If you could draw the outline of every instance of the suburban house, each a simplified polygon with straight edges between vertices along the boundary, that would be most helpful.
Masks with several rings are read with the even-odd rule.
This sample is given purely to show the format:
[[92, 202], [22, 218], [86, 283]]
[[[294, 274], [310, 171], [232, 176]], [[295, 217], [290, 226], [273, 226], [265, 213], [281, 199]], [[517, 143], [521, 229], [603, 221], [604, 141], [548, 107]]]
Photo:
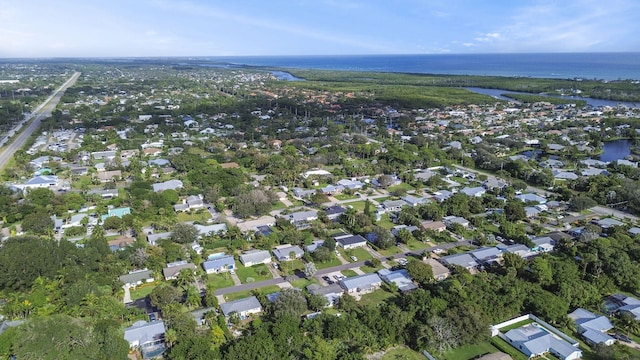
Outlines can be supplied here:
[[336, 244], [344, 249], [351, 249], [359, 247], [365, 247], [367, 240], [360, 235], [344, 234], [343, 235], [334, 237]]
[[598, 226], [604, 230], [617, 226], [621, 226], [625, 224], [622, 222], [612, 218], [606, 218], [602, 219], [594, 220], [593, 223]]
[[511, 245], [504, 248], [504, 252], [509, 253], [513, 253], [525, 259], [538, 255], [538, 253], [533, 251], [525, 245], [521, 244], [513, 244], [515, 245]]
[[382, 204], [383, 207], [386, 212], [393, 212], [400, 211], [403, 206], [407, 205], [407, 203], [403, 200], [385, 200]]
[[182, 181], [174, 179], [163, 182], [151, 184], [154, 192], [159, 192], [170, 189], [173, 190], [179, 189], [183, 187], [183, 185]]
[[470, 251], [469, 254], [473, 256], [477, 261], [479, 263], [488, 263], [501, 262], [502, 258], [502, 251], [495, 247], [483, 247]]
[[330, 307], [334, 305], [338, 302], [340, 297], [343, 295], [344, 291], [341, 286], [337, 284], [333, 284], [323, 287], [317, 284], [312, 284], [307, 287], [310, 294], [315, 295], [323, 296], [327, 301], [327, 306]]
[[55, 187], [58, 183], [58, 177], [54, 175], [40, 175], [42, 176], [37, 176], [30, 179], [22, 184], [13, 184], [12, 187], [20, 190], [24, 192], [30, 189], [45, 188]]
[[543, 252], [548, 252], [553, 251], [556, 243], [557, 242], [550, 237], [548, 236], [543, 236], [541, 237], [537, 237], [531, 240], [535, 246], [531, 249], [534, 251]]
[[454, 194], [450, 191], [446, 190], [440, 190], [436, 192], [435, 192], [433, 196], [433, 199], [438, 202], [442, 202], [446, 200], [452, 196]]
[[337, 181], [337, 185], [343, 186], [345, 188], [351, 190], [356, 190], [360, 189], [365, 186], [364, 185], [363, 183], [357, 180], [344, 179]]
[[308, 223], [318, 218], [318, 211], [314, 210], [307, 211], [303, 211], [297, 212], [283, 216], [293, 224], [299, 229], [302, 229], [310, 227]]
[[248, 317], [252, 314], [256, 314], [262, 312], [262, 307], [259, 301], [254, 295], [250, 297], [236, 300], [220, 304], [220, 307], [225, 317], [229, 317], [234, 312], [239, 315], [240, 319], [244, 319]]
[[472, 272], [476, 270], [474, 269], [479, 265], [476, 261], [470, 254], [466, 253], [462, 253], [460, 254], [456, 254], [442, 257], [438, 260], [444, 265], [449, 266], [454, 265], [461, 266]]
[[120, 179], [122, 177], [122, 173], [121, 170], [114, 170], [112, 171], [105, 171], [97, 173], [97, 178], [98, 178], [100, 182], [104, 183]]
[[370, 293], [380, 288], [382, 281], [378, 274], [374, 273], [371, 273], [362, 275], [348, 278], [340, 279], [340, 285], [345, 291], [351, 295], [360, 295]]
[[264, 250], [250, 250], [239, 256], [239, 259], [242, 264], [247, 267], [259, 264], [264, 264], [271, 263], [271, 255], [268, 251]]
[[203, 268], [207, 274], [220, 273], [229, 271], [233, 271], [235, 268], [235, 261], [233, 256], [229, 255], [223, 256], [207, 260], [202, 263]]
[[462, 189], [461, 188], [460, 192], [470, 197], [481, 197], [486, 193], [486, 189], [483, 187], [477, 187], [469, 188], [471, 187], [466, 187]]
[[446, 229], [446, 225], [441, 221], [424, 221], [420, 223], [420, 227], [424, 230], [433, 230], [439, 232], [445, 231]]
[[398, 288], [401, 292], [405, 292], [419, 288], [413, 283], [411, 278], [405, 269], [403, 269], [392, 271], [388, 269], [382, 269], [377, 272], [381, 279], [388, 284], [395, 283]]
[[189, 263], [183, 260], [184, 261], [178, 261], [167, 264], [167, 267], [163, 268], [163, 274], [166, 280], [170, 280], [177, 279], [178, 275], [182, 269], [190, 269], [195, 271], [196, 267], [193, 263]]
[[[288, 261], [301, 258], [304, 254], [304, 251], [297, 245], [284, 244], [277, 246], [272, 251], [274, 255], [278, 261]], [[292, 259], [290, 255], [293, 251], [294, 258]]]
[[316, 190], [312, 189], [303, 189], [298, 187], [294, 187], [292, 190], [295, 197], [299, 198], [303, 198], [312, 196], [312, 195], [316, 194]]
[[142, 351], [143, 355], [158, 352], [163, 352], [164, 348], [164, 344], [165, 326], [164, 321], [160, 320], [149, 322], [142, 320], [136, 322], [130, 327], [124, 329], [124, 339], [128, 341], [130, 347], [133, 348], [140, 347]]
[[431, 266], [433, 273], [434, 279], [437, 281], [441, 281], [449, 277], [450, 275], [450, 270], [445, 266], [436, 260], [431, 258], [429, 258], [424, 261]]
[[140, 270], [136, 270], [120, 276], [119, 280], [127, 286], [133, 287], [154, 281], [153, 271], [146, 269], [142, 269]]
[[171, 232], [162, 232], [164, 233], [151, 234], [147, 234], [147, 240], [149, 244], [154, 246], [157, 245], [157, 241], [159, 240], [168, 239], [171, 237]]
[[425, 198], [421, 197], [417, 197], [409, 195], [405, 195], [402, 199], [406, 204], [413, 207], [426, 203], [427, 201]]
[[449, 228], [453, 226], [453, 224], [459, 224], [464, 228], [468, 228], [470, 224], [469, 221], [462, 217], [452, 216], [448, 216], [443, 218], [443, 223]]
[[531, 193], [526, 193], [524, 194], [516, 195], [516, 199], [518, 199], [526, 203], [531, 202], [535, 202], [541, 204], [545, 204], [547, 201], [547, 199], [541, 196]]
[[202, 196], [192, 195], [184, 199], [182, 203], [180, 204], [173, 205], [174, 209], [174, 211], [189, 211], [204, 208], [204, 204]]
[[592, 345], [600, 344], [604, 344], [608, 346], [614, 344], [616, 339], [606, 333], [614, 327], [606, 316], [599, 316], [587, 310], [579, 308], [567, 315], [576, 323], [578, 333], [588, 342]]
[[316, 240], [311, 243], [313, 244], [307, 245], [305, 247], [305, 251], [311, 253], [312, 253], [319, 247], [323, 246], [324, 244], [324, 240]]
[[199, 234], [199, 236], [207, 236], [213, 234], [217, 234], [226, 233], [227, 229], [227, 227], [226, 223], [219, 223], [221, 224], [203, 225], [195, 224], [194, 226], [197, 230]]
[[325, 209], [325, 213], [328, 218], [333, 221], [338, 220], [340, 216], [341, 215], [346, 212], [346, 208], [343, 207], [339, 205], [335, 205], [328, 207]]
[[570, 360], [579, 359], [583, 356], [581, 350], [579, 350], [577, 341], [572, 344], [552, 334], [537, 323], [531, 323], [518, 328], [510, 330], [504, 334], [505, 340], [530, 358], [537, 357], [549, 352], [555, 356], [562, 360]]

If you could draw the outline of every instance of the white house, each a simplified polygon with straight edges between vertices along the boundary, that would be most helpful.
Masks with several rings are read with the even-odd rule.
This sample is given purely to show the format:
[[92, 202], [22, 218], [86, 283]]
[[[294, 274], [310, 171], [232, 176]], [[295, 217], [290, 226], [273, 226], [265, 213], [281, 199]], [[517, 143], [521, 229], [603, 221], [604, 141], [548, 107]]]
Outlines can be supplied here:
[[272, 259], [271, 260], [271, 255], [268, 251], [264, 250], [250, 250], [239, 256], [239, 259], [242, 264], [247, 267], [259, 264], [266, 264], [271, 263]]

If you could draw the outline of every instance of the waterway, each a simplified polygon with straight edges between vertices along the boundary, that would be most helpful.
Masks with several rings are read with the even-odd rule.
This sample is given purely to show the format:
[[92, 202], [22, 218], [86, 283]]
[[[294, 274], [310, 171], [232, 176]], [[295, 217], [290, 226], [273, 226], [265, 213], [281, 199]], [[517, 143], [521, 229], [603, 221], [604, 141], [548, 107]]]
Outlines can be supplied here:
[[631, 154], [631, 149], [634, 145], [632, 140], [624, 139], [620, 140], [609, 141], [603, 142], [603, 153], [599, 157], [601, 161], [612, 162], [626, 157]]
[[467, 90], [477, 93], [491, 96], [498, 99], [511, 101], [515, 100], [501, 95], [507, 93], [525, 94], [561, 98], [571, 100], [583, 100], [588, 104], [595, 107], [608, 106], [615, 107], [619, 105], [624, 105], [628, 107], [640, 107], [640, 104], [607, 100], [596, 99], [577, 96], [572, 96], [556, 95], [541, 93], [537, 94], [499, 89], [489, 89], [473, 87], [466, 87]]

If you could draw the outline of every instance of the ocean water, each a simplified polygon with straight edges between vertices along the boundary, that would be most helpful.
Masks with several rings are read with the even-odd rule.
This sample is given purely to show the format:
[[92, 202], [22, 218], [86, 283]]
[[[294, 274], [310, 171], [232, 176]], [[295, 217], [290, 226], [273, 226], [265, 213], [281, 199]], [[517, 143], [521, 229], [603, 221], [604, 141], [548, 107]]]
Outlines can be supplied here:
[[640, 53], [539, 53], [535, 54], [479, 54], [407, 55], [363, 55], [341, 56], [263, 56], [241, 57], [210, 57], [205, 59], [213, 62], [243, 66], [258, 66], [307, 69], [364, 71], [439, 74], [499, 76], [572, 79], [576, 78], [606, 80], [632, 79], [640, 81]]

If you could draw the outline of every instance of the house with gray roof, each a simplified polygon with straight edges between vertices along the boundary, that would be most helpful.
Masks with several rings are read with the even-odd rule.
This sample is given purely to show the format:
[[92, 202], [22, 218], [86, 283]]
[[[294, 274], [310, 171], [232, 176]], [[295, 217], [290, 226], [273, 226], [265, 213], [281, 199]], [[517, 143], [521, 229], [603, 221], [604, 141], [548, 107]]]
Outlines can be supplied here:
[[605, 219], [601, 219], [593, 221], [593, 223], [597, 225], [601, 228], [604, 229], [608, 229], [616, 226], [620, 226], [624, 225], [624, 223], [615, 219], [611, 218], [603, 218]]
[[504, 249], [504, 252], [511, 253], [515, 254], [525, 259], [531, 258], [532, 257], [538, 255], [538, 253], [533, 251], [525, 245], [523, 244], [516, 244], [508, 246]]
[[383, 207], [385, 211], [390, 212], [400, 211], [403, 206], [407, 205], [407, 203], [403, 200], [385, 200], [382, 204]]
[[382, 281], [378, 274], [374, 273], [371, 273], [363, 275], [347, 278], [340, 280], [340, 285], [348, 294], [357, 296], [365, 294], [370, 293], [380, 288]]
[[587, 310], [579, 308], [567, 315], [575, 322], [579, 334], [587, 340], [591, 345], [604, 344], [608, 346], [615, 344], [615, 339], [606, 333], [614, 327], [606, 316], [599, 316]]
[[468, 228], [470, 224], [469, 221], [462, 217], [452, 216], [448, 216], [443, 218], [443, 223], [449, 228], [453, 226], [453, 224], [459, 224], [464, 228]]
[[460, 253], [462, 254], [457, 254], [440, 257], [439, 261], [445, 265], [448, 266], [454, 265], [461, 266], [465, 268], [470, 271], [475, 271], [476, 267], [479, 265], [477, 261], [470, 254], [466, 253]]
[[536, 194], [530, 193], [523, 193], [525, 194], [516, 195], [515, 198], [518, 199], [523, 202], [536, 202], [540, 204], [545, 204], [547, 201], [547, 199], [543, 197]]
[[224, 223], [220, 223], [218, 224], [207, 225], [203, 225], [195, 224], [194, 226], [197, 230], [199, 234], [199, 236], [207, 236], [213, 234], [217, 234], [226, 233], [227, 229], [227, 225]]
[[165, 280], [170, 280], [177, 279], [178, 275], [182, 269], [189, 269], [193, 271], [196, 271], [196, 266], [192, 263], [182, 260], [184, 261], [179, 261], [168, 263], [166, 267], [162, 269]]
[[350, 249], [359, 247], [363, 247], [367, 245], [367, 240], [360, 235], [344, 234], [333, 238], [336, 240], [336, 244], [344, 249]]
[[140, 269], [142, 270], [137, 270], [129, 272], [128, 274], [122, 275], [118, 278], [121, 282], [128, 286], [133, 287], [154, 281], [153, 271], [146, 269]]
[[268, 251], [264, 250], [250, 250], [239, 256], [239, 259], [242, 264], [247, 267], [259, 264], [264, 264], [271, 263], [272, 259], [271, 260], [271, 255]]
[[128, 342], [131, 348], [138, 347], [146, 348], [164, 344], [165, 326], [164, 321], [160, 320], [149, 322], [142, 320], [136, 322], [130, 327], [124, 329], [124, 337]]
[[411, 195], [407, 195], [402, 198], [402, 199], [406, 204], [413, 207], [426, 203], [428, 201], [423, 197], [416, 197]]
[[531, 323], [518, 328], [510, 330], [503, 335], [506, 341], [530, 358], [543, 355], [550, 352], [561, 360], [573, 360], [582, 358], [582, 353], [578, 346], [578, 342], [572, 344], [554, 335], [536, 323]]
[[333, 284], [326, 286], [321, 286], [317, 284], [312, 284], [307, 287], [310, 294], [315, 295], [323, 296], [327, 301], [327, 307], [330, 307], [334, 305], [338, 302], [340, 297], [344, 294], [344, 290], [342, 288], [339, 284]]
[[486, 189], [483, 187], [466, 187], [462, 189], [461, 188], [460, 192], [470, 197], [481, 197], [486, 193]]
[[225, 255], [217, 258], [207, 260], [202, 263], [203, 268], [207, 274], [221, 273], [235, 270], [235, 260], [233, 256], [229, 255]]
[[263, 311], [261, 304], [255, 296], [251, 296], [251, 297], [239, 299], [234, 301], [227, 302], [219, 305], [225, 317], [231, 316], [229, 315], [234, 312], [239, 315], [242, 320], [248, 317], [252, 314], [256, 314]]
[[297, 187], [294, 187], [292, 190], [295, 197], [302, 198], [309, 197], [315, 194], [317, 190], [313, 189], [305, 189]]
[[172, 190], [176, 190], [182, 188], [183, 188], [183, 182], [179, 180], [174, 179], [163, 182], [152, 184], [153, 191], [156, 192], [160, 192], [162, 191], [171, 189]]
[[171, 237], [171, 232], [162, 232], [164, 233], [151, 234], [147, 234], [147, 240], [149, 244], [154, 246], [157, 245], [157, 241], [159, 240], [168, 239]]
[[[297, 259], [301, 258], [304, 254], [304, 251], [297, 245], [284, 244], [279, 246], [272, 250], [274, 255], [278, 261], [289, 261]], [[292, 259], [290, 255], [293, 251], [294, 258]]]
[[410, 276], [405, 269], [403, 269], [392, 271], [388, 269], [382, 269], [377, 272], [381, 279], [388, 284], [394, 283], [401, 292], [405, 292], [417, 289], [418, 287], [415, 285]]
[[433, 199], [438, 202], [442, 202], [446, 200], [452, 196], [453, 194], [451, 191], [447, 190], [439, 190], [433, 194]]
[[502, 258], [502, 251], [495, 247], [482, 247], [475, 250], [470, 251], [469, 254], [473, 256], [477, 261], [479, 263], [483, 263], [500, 262]]
[[555, 240], [548, 236], [543, 236], [539, 237], [536, 237], [531, 240], [534, 245], [535, 245], [532, 249], [533, 251], [544, 252], [548, 252], [553, 251], [555, 246], [556, 242]]
[[313, 244], [307, 245], [305, 247], [305, 251], [311, 253], [312, 253], [318, 248], [324, 245], [324, 240], [316, 240], [311, 243]]

